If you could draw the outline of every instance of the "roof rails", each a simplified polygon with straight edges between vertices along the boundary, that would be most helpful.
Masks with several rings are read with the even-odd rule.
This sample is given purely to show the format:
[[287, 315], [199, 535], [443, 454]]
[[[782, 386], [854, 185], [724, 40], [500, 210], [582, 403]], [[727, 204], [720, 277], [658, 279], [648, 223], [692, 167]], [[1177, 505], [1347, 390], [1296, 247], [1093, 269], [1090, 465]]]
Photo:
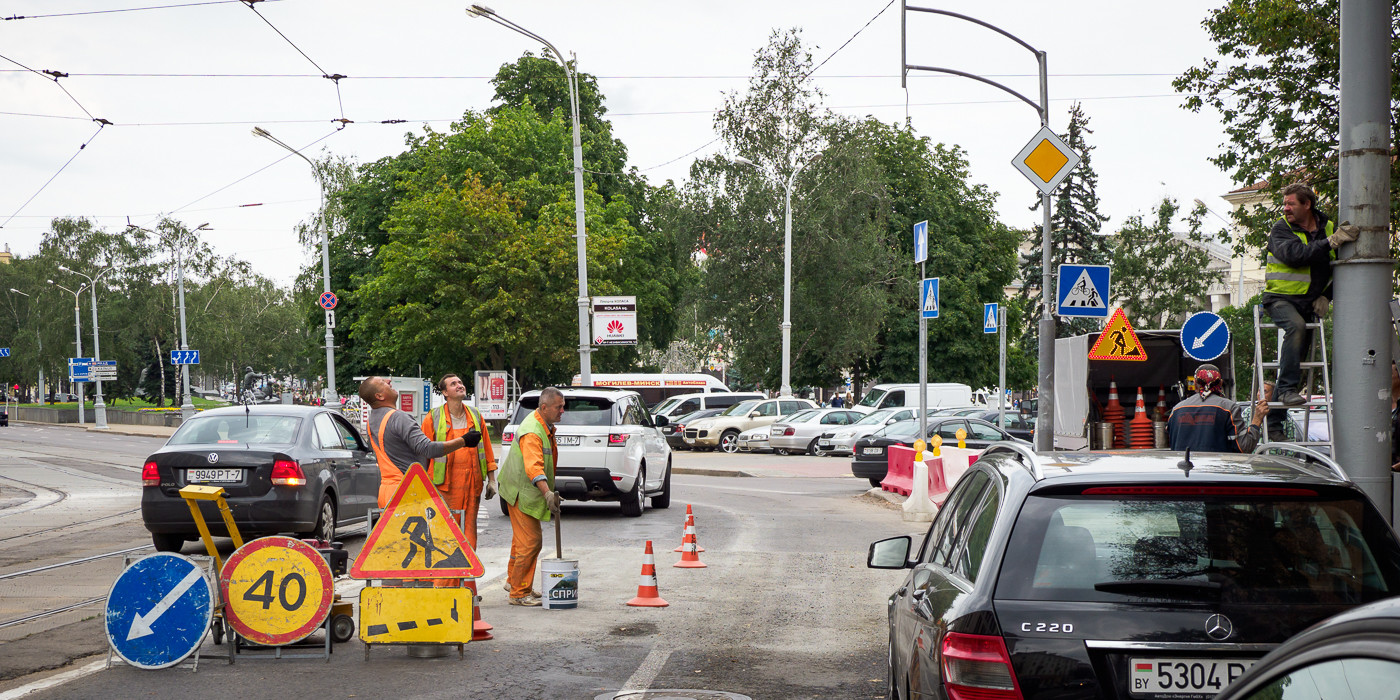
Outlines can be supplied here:
[[1012, 453], [1032, 477], [1036, 481], [1042, 480], [1045, 476], [1036, 453], [1031, 449], [1023, 444], [1006, 441], [1000, 441], [992, 444], [983, 451], [983, 456], [998, 451], [1003, 451]]
[[1258, 445], [1253, 454], [1260, 455], [1264, 454], [1289, 456], [1307, 463], [1317, 463], [1327, 468], [1342, 480], [1348, 482], [1352, 481], [1339, 465], [1328, 456], [1316, 450], [1293, 443], [1273, 442]]

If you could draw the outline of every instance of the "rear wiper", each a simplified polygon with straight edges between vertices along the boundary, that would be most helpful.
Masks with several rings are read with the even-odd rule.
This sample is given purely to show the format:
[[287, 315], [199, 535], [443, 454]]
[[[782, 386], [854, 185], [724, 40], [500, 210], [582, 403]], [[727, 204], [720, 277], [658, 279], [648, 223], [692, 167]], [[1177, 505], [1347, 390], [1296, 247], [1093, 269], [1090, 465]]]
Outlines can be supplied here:
[[1097, 591], [1114, 593], [1156, 595], [1178, 595], [1184, 593], [1202, 593], [1219, 595], [1223, 585], [1217, 582], [1189, 579], [1131, 579], [1127, 580], [1097, 582], [1094, 587]]

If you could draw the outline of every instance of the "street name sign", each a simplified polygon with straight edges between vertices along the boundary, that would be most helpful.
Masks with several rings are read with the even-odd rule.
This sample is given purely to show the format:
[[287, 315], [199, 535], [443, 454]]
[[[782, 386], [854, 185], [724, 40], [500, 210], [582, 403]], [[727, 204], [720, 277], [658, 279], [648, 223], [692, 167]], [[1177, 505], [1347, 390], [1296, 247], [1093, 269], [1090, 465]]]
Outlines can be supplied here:
[[1147, 357], [1144, 346], [1127, 320], [1124, 311], [1120, 308], [1115, 310], [1114, 314], [1087, 355], [1088, 359], [1098, 360], [1146, 361]]
[[484, 566], [467, 541], [457, 522], [450, 517], [450, 510], [420, 464], [415, 463], [409, 470], [365, 541], [350, 570], [351, 578], [361, 579], [448, 578], [477, 578], [484, 574]]
[[600, 346], [619, 345], [637, 345], [636, 296], [597, 296], [592, 299], [594, 345]]
[[984, 303], [984, 318], [983, 333], [996, 333], [998, 329], [998, 312], [999, 304], [995, 303]]
[[1213, 312], [1203, 311], [1194, 314], [1187, 319], [1182, 327], [1180, 340], [1186, 354], [1196, 360], [1207, 362], [1220, 357], [1228, 346], [1230, 341], [1230, 332], [1223, 318]]
[[1081, 157], [1076, 153], [1048, 127], [1043, 127], [1014, 158], [1012, 164], [1045, 194], [1051, 194], [1080, 161]]
[[920, 300], [920, 312], [922, 317], [931, 319], [939, 317], [939, 278], [927, 278], [922, 280]]
[[200, 566], [186, 557], [171, 553], [158, 553], [141, 559], [124, 570], [113, 584], [106, 603], [105, 627], [108, 640], [114, 652], [132, 666], [144, 669], [162, 669], [178, 664], [198, 649], [211, 624], [213, 609], [213, 589]]
[[1111, 270], [1107, 265], [1085, 265], [1063, 264], [1058, 267], [1057, 298], [1056, 314], [1062, 317], [1080, 317], [1107, 318]]
[[233, 553], [223, 567], [220, 578], [220, 591], [225, 602], [225, 615], [230, 626], [243, 638], [262, 645], [281, 646], [300, 641], [322, 625], [328, 616], [333, 599], [333, 576], [322, 554], [303, 541], [283, 536], [259, 538], [245, 544]]
[[174, 365], [196, 365], [200, 364], [200, 351], [196, 350], [171, 350], [171, 363]]
[[117, 377], [117, 362], [114, 360], [101, 360], [97, 361], [93, 361], [90, 365], [89, 373], [91, 377], [91, 381], [114, 381]]
[[926, 220], [921, 222], [916, 223], [913, 228], [914, 242], [914, 263], [921, 263], [926, 261], [928, 252], [928, 223]]

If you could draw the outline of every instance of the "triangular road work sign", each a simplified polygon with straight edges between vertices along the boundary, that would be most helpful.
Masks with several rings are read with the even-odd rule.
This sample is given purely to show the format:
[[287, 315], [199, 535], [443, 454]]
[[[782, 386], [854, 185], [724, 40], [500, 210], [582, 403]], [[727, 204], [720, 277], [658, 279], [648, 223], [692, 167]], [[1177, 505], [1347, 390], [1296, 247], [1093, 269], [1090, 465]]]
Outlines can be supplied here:
[[477, 555], [468, 544], [458, 524], [452, 519], [450, 511], [421, 465], [413, 464], [367, 538], [350, 571], [351, 577], [358, 579], [472, 578], [484, 575], [484, 567]]
[[1140, 340], [1127, 320], [1124, 311], [1120, 308], [1115, 310], [1109, 322], [1089, 352], [1087, 358], [1094, 360], [1114, 360], [1143, 361], [1147, 360], [1145, 349]]

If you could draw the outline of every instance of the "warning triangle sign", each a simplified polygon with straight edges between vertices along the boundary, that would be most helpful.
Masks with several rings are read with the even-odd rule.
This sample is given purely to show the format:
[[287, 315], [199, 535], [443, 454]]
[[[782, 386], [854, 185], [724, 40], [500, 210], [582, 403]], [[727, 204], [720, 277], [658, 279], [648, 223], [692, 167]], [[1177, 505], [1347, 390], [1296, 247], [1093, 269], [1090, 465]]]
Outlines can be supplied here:
[[1087, 269], [1082, 269], [1078, 278], [1059, 306], [1063, 308], [1088, 309], [1106, 309], [1106, 300], [1102, 297], [1091, 278]]
[[467, 543], [462, 531], [421, 465], [415, 463], [407, 473], [365, 542], [350, 571], [351, 577], [360, 579], [449, 578], [481, 577], [484, 573], [484, 567], [477, 555]]
[[1122, 308], [1117, 308], [1114, 312], [1109, 322], [1089, 352], [1087, 358], [1093, 360], [1112, 360], [1145, 361], [1147, 357], [1144, 346], [1128, 322]]

